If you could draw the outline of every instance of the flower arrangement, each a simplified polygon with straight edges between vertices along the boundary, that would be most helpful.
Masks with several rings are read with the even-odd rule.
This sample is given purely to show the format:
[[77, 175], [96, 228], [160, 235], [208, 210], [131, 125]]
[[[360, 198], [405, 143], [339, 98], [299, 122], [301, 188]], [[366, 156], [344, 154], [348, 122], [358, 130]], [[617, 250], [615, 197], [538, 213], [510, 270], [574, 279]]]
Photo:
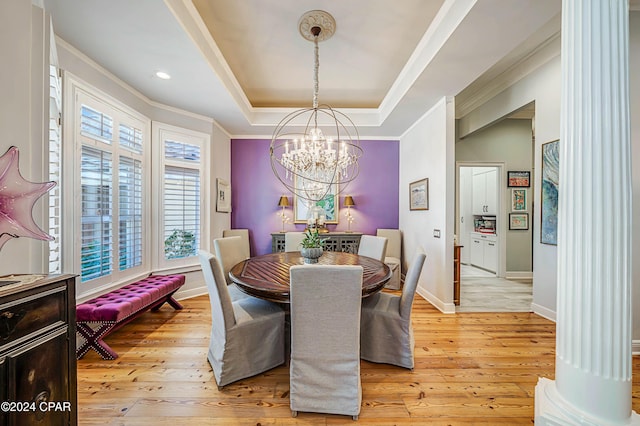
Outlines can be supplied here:
[[309, 229], [304, 233], [304, 237], [301, 243], [302, 248], [323, 248], [325, 244], [325, 240], [320, 237], [318, 230], [314, 228], [315, 229]]

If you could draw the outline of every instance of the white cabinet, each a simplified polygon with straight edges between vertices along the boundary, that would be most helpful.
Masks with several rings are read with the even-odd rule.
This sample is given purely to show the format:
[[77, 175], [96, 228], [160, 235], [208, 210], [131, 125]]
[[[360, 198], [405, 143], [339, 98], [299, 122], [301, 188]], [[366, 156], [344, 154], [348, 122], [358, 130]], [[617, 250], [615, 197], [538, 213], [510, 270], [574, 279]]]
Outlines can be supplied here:
[[497, 247], [497, 239], [496, 235], [488, 235], [472, 232], [470, 235], [471, 246], [470, 251], [470, 261], [472, 265], [488, 270], [495, 273], [497, 270], [497, 258], [498, 254]]
[[492, 167], [476, 167], [474, 171], [472, 182], [473, 193], [472, 197], [473, 213], [475, 215], [491, 215], [495, 216], [497, 213], [497, 169]]

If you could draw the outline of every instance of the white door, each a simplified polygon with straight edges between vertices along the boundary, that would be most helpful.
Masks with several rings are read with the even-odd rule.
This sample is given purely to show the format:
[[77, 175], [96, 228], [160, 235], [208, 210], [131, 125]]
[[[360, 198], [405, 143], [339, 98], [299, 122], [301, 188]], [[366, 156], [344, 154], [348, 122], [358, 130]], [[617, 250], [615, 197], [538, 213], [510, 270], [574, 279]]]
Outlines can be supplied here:
[[486, 215], [485, 209], [486, 203], [486, 186], [485, 173], [480, 173], [476, 174], [474, 167], [474, 172], [472, 180], [473, 184], [472, 183], [473, 192], [472, 194], [473, 212], [474, 215]]
[[497, 215], [498, 208], [497, 207], [497, 190], [498, 192], [497, 183], [497, 169], [493, 167], [493, 169], [484, 174], [485, 178], [485, 215], [490, 215], [494, 216]]
[[483, 241], [484, 244], [483, 251], [484, 268], [493, 272], [496, 272], [497, 268], [497, 243], [493, 241]]

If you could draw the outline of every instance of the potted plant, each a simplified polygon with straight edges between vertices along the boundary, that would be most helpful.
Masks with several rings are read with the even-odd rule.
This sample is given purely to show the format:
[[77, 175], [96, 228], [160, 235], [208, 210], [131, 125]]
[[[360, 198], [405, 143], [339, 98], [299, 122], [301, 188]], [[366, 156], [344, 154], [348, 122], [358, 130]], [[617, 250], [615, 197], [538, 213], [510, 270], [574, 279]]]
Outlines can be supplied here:
[[320, 238], [319, 233], [317, 229], [310, 229], [304, 232], [304, 237], [301, 243], [301, 253], [304, 259], [304, 262], [308, 264], [316, 263], [318, 262], [318, 258], [322, 255], [325, 242], [324, 240]]

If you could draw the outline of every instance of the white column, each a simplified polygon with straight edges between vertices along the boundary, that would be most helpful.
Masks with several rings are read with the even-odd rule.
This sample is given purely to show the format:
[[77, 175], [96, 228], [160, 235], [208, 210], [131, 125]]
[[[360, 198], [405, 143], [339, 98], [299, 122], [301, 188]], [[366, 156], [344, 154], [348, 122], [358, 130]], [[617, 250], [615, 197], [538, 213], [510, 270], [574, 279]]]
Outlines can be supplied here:
[[632, 217], [628, 66], [628, 0], [562, 0], [562, 73], [558, 245], [558, 292], [556, 358], [556, 380], [541, 379], [536, 387], [536, 425], [609, 425], [640, 424], [640, 419], [631, 409], [632, 366], [631, 359], [631, 223]]

